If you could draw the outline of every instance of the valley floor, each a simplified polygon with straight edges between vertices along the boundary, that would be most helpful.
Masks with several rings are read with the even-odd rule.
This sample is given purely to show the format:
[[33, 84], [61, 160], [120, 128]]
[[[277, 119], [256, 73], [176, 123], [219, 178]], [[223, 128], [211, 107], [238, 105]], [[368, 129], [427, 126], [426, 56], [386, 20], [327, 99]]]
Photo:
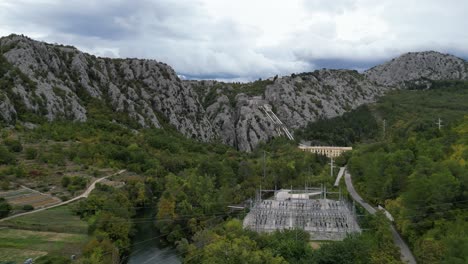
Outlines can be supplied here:
[[87, 222], [81, 221], [78, 216], [74, 215], [68, 206], [62, 206], [33, 214], [22, 216], [0, 223], [0, 263], [23, 263], [26, 259], [30, 258], [34, 259], [46, 255], [50, 253], [60, 255], [68, 258], [72, 255], [80, 255], [81, 249], [88, 239], [87, 230]]

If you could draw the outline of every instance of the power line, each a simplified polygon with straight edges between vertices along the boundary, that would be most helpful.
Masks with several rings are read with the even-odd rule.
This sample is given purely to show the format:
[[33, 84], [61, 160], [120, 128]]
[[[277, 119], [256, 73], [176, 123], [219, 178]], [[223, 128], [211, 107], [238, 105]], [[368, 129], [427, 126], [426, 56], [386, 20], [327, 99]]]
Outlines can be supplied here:
[[[151, 238], [142, 241], [136, 242], [138, 243], [133, 243], [130, 245], [126, 247], [118, 248], [121, 249], [130, 249], [132, 246], [148, 242], [155, 239], [163, 237], [169, 235], [171, 231], [169, 233], [158, 235], [160, 236], [155, 236]], [[105, 252], [103, 252], [103, 253], [102, 257], [103, 256], [113, 253], [109, 251]], [[187, 229], [191, 226], [187, 226], [183, 228], [180, 229], [183, 230]], [[216, 216], [218, 217], [213, 217], [208, 220], [219, 218], [221, 216]]]
[[[202, 245], [197, 248], [202, 250], [199, 252], [193, 255], [189, 258], [188, 259], [184, 259], [184, 261], [188, 263], [188, 261], [192, 260], [194, 258], [203, 254], [204, 254], [204, 251], [202, 249], [204, 246], [213, 241], [207, 241]], [[435, 212], [432, 214], [440, 214], [444, 211], [446, 212], [453, 211], [468, 210], [468, 208], [463, 208], [463, 209], [443, 210], [440, 212]], [[185, 251], [175, 255], [175, 257], [181, 257], [185, 254], [188, 253], [188, 250]], [[266, 244], [261, 248], [265, 248], [272, 244], [270, 243], [276, 242], [273, 240]], [[413, 216], [420, 215], [418, 214], [413, 214], [411, 215], [407, 215], [404, 217], [401, 218], [407, 218]], [[377, 230], [377, 228], [367, 228], [364, 230]], [[168, 256], [168, 257], [161, 259], [164, 260], [174, 256]], [[144, 263], [148, 263], [149, 260], [148, 260]], [[467, 202], [465, 201], [458, 201], [461, 202]]]
[[[153, 237], [149, 239], [145, 240], [135, 243], [129, 246], [132, 247], [135, 245], [136, 245], [148, 242], [158, 238], [161, 238], [170, 234], [171, 231], [172, 233], [172, 230], [168, 233]], [[212, 217], [208, 220], [213, 220], [218, 218], [222, 216], [218, 216], [216, 217]], [[137, 252], [135, 252], [130, 254], [126, 257], [128, 258], [132, 255], [136, 253]], [[183, 228], [180, 230], [184, 230], [189, 228], [189, 226], [187, 226]], [[144, 263], [145, 263], [151, 259], [144, 261]], [[156, 257], [160, 255], [155, 256]], [[128, 248], [130, 247], [125, 247]]]

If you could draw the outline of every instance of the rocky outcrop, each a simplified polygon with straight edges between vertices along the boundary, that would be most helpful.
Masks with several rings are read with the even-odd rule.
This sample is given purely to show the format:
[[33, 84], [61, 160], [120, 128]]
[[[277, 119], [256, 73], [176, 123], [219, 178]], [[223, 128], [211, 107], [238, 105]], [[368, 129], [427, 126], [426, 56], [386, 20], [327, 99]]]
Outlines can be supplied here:
[[273, 105], [279, 118], [287, 125], [292, 128], [298, 128], [303, 127], [308, 123], [316, 120], [320, 118], [330, 118], [342, 114], [363, 104], [372, 102], [390, 88], [373, 84], [356, 71], [346, 70], [320, 70], [311, 73], [307, 73], [279, 78], [275, 80], [274, 84], [267, 86], [265, 93], [265, 99]]
[[198, 93], [200, 100], [206, 107], [206, 114], [217, 134], [223, 143], [236, 146], [240, 149], [250, 151], [260, 142], [269, 140], [277, 135], [274, 124], [266, 115], [262, 109], [263, 104], [270, 104], [277, 115], [288, 127], [293, 129], [303, 127], [308, 123], [317, 119], [334, 117], [365, 103], [373, 102], [380, 95], [390, 88], [374, 84], [356, 71], [346, 70], [321, 70], [314, 72], [282, 77], [277, 77], [267, 80], [244, 84], [229, 84], [210, 81], [198, 82], [190, 81], [190, 83]]
[[[89, 108], [97, 104], [108, 106], [117, 116], [126, 116], [141, 127], [161, 127], [160, 122], [157, 117], [159, 113], [181, 132], [187, 136], [206, 141], [212, 140], [215, 136], [211, 124], [204, 114], [204, 110], [197, 100], [197, 96], [181, 82], [171, 67], [165, 64], [150, 60], [98, 58], [81, 52], [71, 46], [52, 45], [32, 40], [26, 37], [14, 35], [0, 39], [3, 55], [9, 64], [10, 71], [2, 77], [7, 77], [19, 71], [14, 77], [10, 87], [2, 87], [7, 96], [13, 96], [18, 99], [15, 104], [22, 104], [26, 110], [43, 116], [50, 120], [64, 118], [79, 121], [87, 121]], [[2, 113], [2, 118], [8, 122], [16, 118], [13, 114], [16, 109], [11, 109]], [[10, 101], [4, 100], [0, 103], [3, 108], [8, 107]]]
[[277, 136], [275, 126], [261, 108], [265, 104], [269, 104], [278, 117], [291, 129], [300, 128], [317, 119], [334, 117], [366, 103], [374, 102], [376, 98], [391, 89], [402, 88], [430, 80], [453, 79], [464, 80], [468, 77], [465, 60], [434, 52], [409, 53], [387, 63], [374, 67], [363, 74], [350, 70], [323, 70], [247, 83], [225, 83], [214, 81], [181, 81], [172, 68], [165, 64], [153, 60], [100, 58], [81, 52], [72, 46], [54, 45], [32, 40], [23, 36], [12, 35], [0, 39], [0, 120], [10, 124], [16, 121], [35, 122], [27, 118], [33, 113], [48, 120], [65, 119], [83, 122], [91, 118], [100, 118], [104, 116], [133, 127], [161, 127], [163, 122], [167, 122], [188, 137], [204, 141], [217, 140], [245, 151], [251, 151], [260, 143]]
[[429, 84], [429, 80], [468, 80], [468, 67], [466, 61], [454, 56], [433, 51], [415, 52], [407, 53], [390, 61], [367, 70], [364, 74], [368, 79], [373, 81], [378, 84], [388, 86], [397, 86], [401, 88], [406, 88], [414, 85]]
[[238, 148], [249, 151], [254, 149], [260, 142], [265, 142], [277, 135], [275, 131], [274, 125], [269, 119], [261, 108], [263, 101], [243, 94], [236, 95], [236, 109], [235, 128], [237, 143]]
[[15, 109], [7, 95], [0, 93], [0, 115], [1, 119], [2, 119], [8, 123], [12, 121], [16, 118], [16, 113]]
[[[194, 88], [198, 93], [200, 100], [206, 107], [206, 114], [221, 142], [236, 147], [241, 150], [246, 151], [251, 151], [261, 142], [265, 142], [277, 135], [273, 124], [260, 107], [267, 102], [260, 96], [252, 96], [242, 92], [243, 89], [237, 85], [223, 83], [211, 81], [196, 82], [190, 81]], [[249, 87], [249, 84], [244, 84], [243, 87]]]

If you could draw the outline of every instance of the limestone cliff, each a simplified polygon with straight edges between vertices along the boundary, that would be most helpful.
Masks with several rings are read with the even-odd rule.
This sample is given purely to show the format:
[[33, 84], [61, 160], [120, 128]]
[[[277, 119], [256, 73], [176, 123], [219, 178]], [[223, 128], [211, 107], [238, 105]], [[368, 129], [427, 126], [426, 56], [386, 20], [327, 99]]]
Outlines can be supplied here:
[[214, 81], [181, 81], [170, 66], [153, 60], [135, 59], [113, 59], [96, 57], [82, 52], [71, 46], [54, 45], [36, 41], [23, 36], [13, 35], [0, 39], [0, 122], [13, 123], [17, 121], [38, 122], [36, 116], [47, 120], [66, 119], [83, 122], [89, 119], [104, 116], [133, 127], [161, 127], [163, 119], [185, 135], [203, 141], [217, 140], [245, 151], [251, 151], [261, 142], [276, 136], [275, 126], [262, 110], [263, 104], [269, 104], [280, 119], [291, 129], [299, 128], [316, 119], [334, 117], [363, 104], [375, 101], [377, 97], [391, 89], [408, 87], [412, 84], [429, 80], [452, 79], [468, 79], [466, 61], [455, 57], [434, 52], [409, 53], [387, 63], [374, 67], [363, 74], [350, 70], [323, 70], [280, 77], [248, 83], [225, 83]]
[[364, 76], [378, 84], [388, 86], [397, 86], [401, 88], [410, 88], [414, 85], [418, 85], [429, 84], [428, 80], [468, 80], [468, 65], [466, 61], [452, 55], [439, 53], [434, 51], [429, 51], [425, 52], [410, 52], [383, 64], [374, 67], [364, 72]]
[[[210, 122], [205, 116], [204, 111], [192, 90], [187, 88], [168, 65], [151, 60], [99, 58], [82, 52], [70, 46], [52, 45], [32, 40], [22, 36], [14, 35], [0, 39], [3, 56], [6, 59], [1, 90], [4, 97], [0, 104], [1, 108], [7, 110], [2, 112], [3, 120], [10, 121], [16, 119], [16, 113], [19, 107], [24, 112], [31, 112], [45, 116], [49, 120], [64, 118], [79, 121], [87, 121], [90, 108], [93, 104], [99, 104], [108, 105], [111, 110], [128, 118], [142, 127], [160, 127], [158, 112], [162, 115], [183, 134], [205, 141], [211, 140], [215, 136]], [[11, 98], [15, 98], [15, 104], [11, 104]]]

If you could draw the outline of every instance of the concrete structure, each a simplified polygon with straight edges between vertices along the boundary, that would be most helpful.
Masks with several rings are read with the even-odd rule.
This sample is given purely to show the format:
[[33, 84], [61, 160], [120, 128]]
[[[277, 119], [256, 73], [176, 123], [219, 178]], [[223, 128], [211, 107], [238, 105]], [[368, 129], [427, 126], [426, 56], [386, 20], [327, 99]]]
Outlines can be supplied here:
[[284, 135], [290, 140], [294, 140], [294, 138], [292, 134], [288, 129], [284, 123], [280, 120], [272, 110], [272, 107], [268, 104], [263, 104], [262, 108], [268, 118], [272, 121], [275, 126], [276, 131], [279, 136]]
[[340, 169], [335, 182], [334, 185], [336, 187], [340, 186], [339, 185], [339, 183], [341, 179], [344, 174], [346, 168], [344, 167], [340, 167]]
[[325, 146], [308, 146], [300, 143], [299, 148], [301, 150], [319, 154], [324, 155], [330, 158], [338, 157], [339, 156], [343, 153], [347, 151], [351, 151], [353, 147], [345, 147]]
[[327, 192], [319, 189], [307, 189], [301, 191], [281, 190], [276, 192], [274, 198], [265, 200], [257, 199], [250, 211], [245, 218], [243, 224], [244, 228], [250, 229], [259, 232], [272, 232], [277, 230], [292, 229], [298, 228], [304, 230], [309, 233], [312, 240], [341, 240], [345, 238], [348, 233], [361, 232], [356, 220], [355, 213], [350, 204], [341, 199], [337, 200], [327, 199]]

